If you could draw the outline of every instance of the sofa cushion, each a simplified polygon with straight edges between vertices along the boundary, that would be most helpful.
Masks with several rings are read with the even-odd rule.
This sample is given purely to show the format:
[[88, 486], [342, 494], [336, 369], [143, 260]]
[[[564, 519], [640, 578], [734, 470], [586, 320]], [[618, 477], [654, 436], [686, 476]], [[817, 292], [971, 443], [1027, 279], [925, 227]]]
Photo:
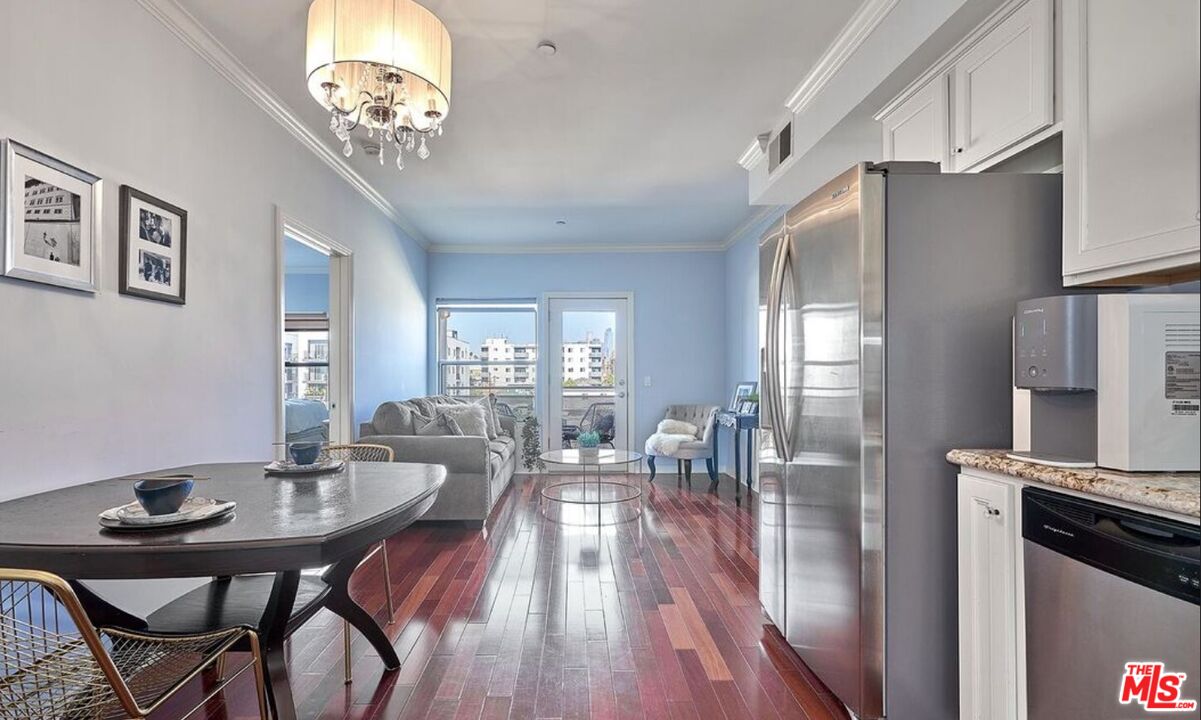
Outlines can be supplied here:
[[455, 435], [460, 436], [465, 434], [461, 427], [453, 416], [447, 413], [437, 413], [433, 419], [423, 423], [416, 434], [422, 436], [444, 436]]
[[429, 416], [414, 417], [418, 414], [413, 406], [408, 402], [386, 402], [378, 405], [372, 420], [375, 433], [383, 435], [414, 435], [419, 427], [429, 421]]
[[498, 438], [500, 439], [490, 441], [488, 445], [491, 453], [498, 455], [502, 461], [508, 460], [514, 454], [516, 445], [515, 441], [511, 438], [505, 437]]

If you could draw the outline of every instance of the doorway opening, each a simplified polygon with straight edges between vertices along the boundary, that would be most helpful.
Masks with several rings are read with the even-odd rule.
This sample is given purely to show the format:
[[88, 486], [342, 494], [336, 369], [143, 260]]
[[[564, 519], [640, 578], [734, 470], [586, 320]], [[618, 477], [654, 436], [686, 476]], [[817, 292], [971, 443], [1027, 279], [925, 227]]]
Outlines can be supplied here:
[[353, 441], [353, 345], [352, 264], [349, 250], [281, 213], [279, 217], [277, 240], [278, 334], [276, 442], [315, 442], [348, 443]]

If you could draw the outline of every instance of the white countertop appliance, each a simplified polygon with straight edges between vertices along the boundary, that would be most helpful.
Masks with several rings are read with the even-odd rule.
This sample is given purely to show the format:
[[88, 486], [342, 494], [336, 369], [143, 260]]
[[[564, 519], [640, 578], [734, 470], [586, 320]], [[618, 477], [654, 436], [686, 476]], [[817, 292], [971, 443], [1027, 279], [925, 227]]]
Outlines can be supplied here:
[[1012, 308], [1019, 298], [1049, 294], [1060, 289], [1061, 178], [1053, 175], [991, 174], [938, 174], [938, 165], [919, 163], [852, 166], [788, 212], [760, 241], [760, 314], [763, 318], [759, 468], [760, 496], [760, 599], [770, 618], [800, 657], [857, 717], [896, 720], [950, 720], [958, 717], [956, 570], [956, 470], [942, 459], [950, 447], [1004, 447], [1011, 437], [1009, 348]]
[[1030, 450], [1012, 456], [1051, 465], [1099, 466], [1127, 471], [1196, 471], [1201, 469], [1201, 375], [1201, 301], [1196, 293], [1127, 293], [1119, 294], [1054, 296], [1023, 301], [1017, 305], [1014, 350], [1014, 385], [1030, 390]]

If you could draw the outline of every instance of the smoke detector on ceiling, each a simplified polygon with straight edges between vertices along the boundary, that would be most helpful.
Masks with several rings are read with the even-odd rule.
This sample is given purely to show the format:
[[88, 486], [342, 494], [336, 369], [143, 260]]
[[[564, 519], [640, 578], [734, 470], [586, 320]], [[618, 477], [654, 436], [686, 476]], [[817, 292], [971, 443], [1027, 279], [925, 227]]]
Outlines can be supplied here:
[[380, 143], [367, 140], [361, 141], [361, 147], [366, 154], [373, 157], [378, 155], [381, 153], [382, 147]]
[[557, 52], [557, 46], [552, 42], [548, 40], [544, 40], [539, 42], [536, 48], [540, 54], [549, 57], [555, 55]]

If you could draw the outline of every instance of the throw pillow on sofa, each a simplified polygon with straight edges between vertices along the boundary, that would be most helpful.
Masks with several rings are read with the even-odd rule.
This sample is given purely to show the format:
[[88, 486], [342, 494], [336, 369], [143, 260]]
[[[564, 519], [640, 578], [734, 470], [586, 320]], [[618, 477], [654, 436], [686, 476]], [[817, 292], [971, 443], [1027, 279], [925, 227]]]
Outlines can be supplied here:
[[446, 414], [456, 422], [462, 431], [462, 435], [488, 437], [486, 418], [483, 406], [472, 404], [470, 405], [442, 405], [436, 406], [436, 413], [441, 414]]
[[423, 424], [428, 422], [429, 418], [421, 415], [407, 402], [385, 402], [378, 406], [372, 419], [372, 424], [379, 435], [414, 435]]
[[438, 413], [433, 419], [426, 421], [424, 418], [417, 422], [422, 422], [416, 433], [418, 436], [460, 436], [465, 434], [453, 416], [446, 413]]
[[490, 441], [499, 439], [499, 424], [495, 409], [495, 396], [490, 394], [473, 401], [472, 404], [483, 408], [487, 432], [487, 436]]

